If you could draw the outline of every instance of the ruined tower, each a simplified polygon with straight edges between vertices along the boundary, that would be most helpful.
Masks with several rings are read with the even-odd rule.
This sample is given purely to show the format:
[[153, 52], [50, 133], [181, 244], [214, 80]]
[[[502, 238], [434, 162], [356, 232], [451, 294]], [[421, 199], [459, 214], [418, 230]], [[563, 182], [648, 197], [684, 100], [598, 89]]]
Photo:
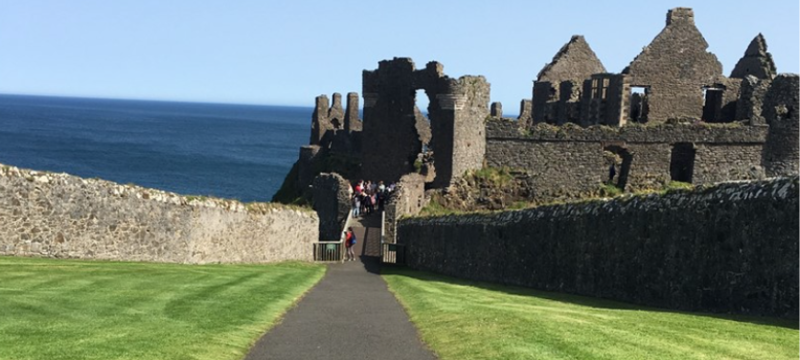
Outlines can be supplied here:
[[769, 127], [766, 143], [764, 145], [762, 163], [767, 176], [784, 176], [798, 173], [799, 169], [800, 155], [799, 135], [800, 131], [800, 121], [798, 115], [798, 99], [800, 95], [800, 82], [797, 74], [780, 74], [773, 80], [764, 98], [762, 113]]
[[328, 120], [328, 108], [329, 102], [326, 95], [320, 95], [315, 98], [315, 107], [312, 116], [311, 135], [309, 145], [319, 145], [327, 131], [334, 129]]
[[425, 136], [417, 130], [418, 110], [416, 104], [416, 90], [424, 90], [429, 99], [428, 113], [432, 138], [429, 145], [433, 149], [436, 173], [433, 186], [439, 187], [448, 186], [452, 180], [467, 170], [481, 168], [485, 149], [484, 120], [489, 113], [489, 85], [483, 77], [466, 76], [453, 80], [443, 73], [443, 66], [435, 62], [428, 63], [424, 69], [416, 70], [413, 61], [408, 58], [395, 58], [380, 62], [377, 70], [363, 72], [364, 114], [362, 156], [362, 171], [364, 178], [379, 181], [398, 181], [401, 176], [414, 171], [414, 163], [422, 149]]

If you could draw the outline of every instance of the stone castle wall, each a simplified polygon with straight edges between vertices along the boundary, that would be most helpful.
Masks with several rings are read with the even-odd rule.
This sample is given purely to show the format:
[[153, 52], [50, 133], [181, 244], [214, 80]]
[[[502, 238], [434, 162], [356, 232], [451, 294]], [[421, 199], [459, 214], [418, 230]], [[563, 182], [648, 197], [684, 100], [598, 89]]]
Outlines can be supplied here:
[[[422, 69], [416, 69], [414, 62], [408, 58], [396, 58], [379, 62], [378, 70], [363, 72], [364, 119], [363, 136], [365, 140], [362, 147], [362, 178], [390, 183], [397, 181], [404, 175], [414, 171], [414, 162], [422, 151], [426, 138], [430, 139], [429, 147], [433, 149], [437, 176], [433, 181], [434, 187], [445, 187], [467, 170], [480, 168], [482, 165], [485, 141], [483, 121], [489, 114], [489, 99], [490, 85], [483, 76], [463, 76], [457, 79], [444, 75], [442, 63], [430, 62]], [[428, 114], [430, 121], [430, 135], [418, 128], [419, 110], [416, 105], [416, 94], [417, 90], [423, 90], [429, 101]]]
[[695, 151], [692, 180], [694, 185], [729, 180], [743, 180], [764, 177], [760, 165], [768, 128], [761, 126], [729, 126], [685, 125], [632, 126], [618, 128], [595, 126], [590, 127], [538, 125], [523, 133], [514, 121], [504, 120], [489, 120], [487, 126], [486, 163], [493, 167], [505, 166], [526, 171], [532, 174], [532, 187], [538, 197], [553, 198], [593, 191], [608, 180], [609, 168], [608, 149], [614, 147], [623, 149], [632, 155], [625, 189], [634, 190], [663, 186], [672, 179], [671, 168], [675, 144], [689, 144]]
[[0, 170], [0, 255], [185, 263], [261, 263], [292, 260], [312, 261], [312, 243], [317, 241], [319, 221], [315, 213], [267, 204], [245, 205], [236, 201], [187, 197], [163, 191], [93, 179], [85, 179], [65, 174], [47, 173], [2, 166]]
[[800, 169], [800, 120], [798, 104], [798, 98], [800, 98], [800, 78], [793, 74], [781, 74], [774, 79], [764, 98], [762, 114], [771, 130], [767, 139], [764, 154], [764, 166], [768, 176], [777, 176], [789, 173], [797, 174]]
[[395, 243], [396, 239], [396, 230], [399, 219], [405, 216], [417, 215], [426, 204], [425, 191], [425, 177], [419, 174], [413, 173], [403, 176], [397, 184], [397, 188], [392, 194], [388, 202], [384, 207], [385, 219], [384, 227], [385, 233], [385, 237], [384, 241], [390, 243]]
[[727, 312], [798, 318], [798, 180], [797, 176], [754, 182], [725, 183], [706, 189], [567, 204], [491, 214], [457, 215], [399, 220], [398, 243], [407, 245], [406, 260], [410, 267], [464, 278], [607, 298], [661, 307], [698, 311]]
[[701, 118], [703, 107], [702, 87], [715, 83], [722, 75], [722, 67], [715, 55], [707, 51], [709, 45], [695, 25], [693, 11], [688, 8], [675, 8], [668, 11], [666, 26], [655, 38], [631, 63], [623, 72], [630, 77], [629, 81], [631, 86], [648, 86], [649, 110], [648, 121], [653, 122], [663, 122], [671, 118]]
[[322, 173], [315, 177], [313, 181], [312, 192], [313, 206], [319, 218], [319, 231], [320, 241], [338, 241], [341, 237], [342, 231], [352, 206], [350, 185], [347, 180], [337, 173]]

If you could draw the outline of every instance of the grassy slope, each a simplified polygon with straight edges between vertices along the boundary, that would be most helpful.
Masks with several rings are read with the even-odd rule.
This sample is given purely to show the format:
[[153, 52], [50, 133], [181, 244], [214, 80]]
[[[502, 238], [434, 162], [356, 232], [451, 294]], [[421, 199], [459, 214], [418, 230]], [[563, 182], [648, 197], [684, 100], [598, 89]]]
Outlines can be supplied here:
[[267, 265], [189, 265], [34, 259], [0, 257], [0, 359], [241, 359], [254, 341], [282, 315], [299, 297], [322, 277], [325, 270], [322, 266], [294, 263]]
[[798, 359], [798, 325], [796, 321], [735, 316], [683, 313], [641, 307], [605, 300], [459, 280], [443, 276], [403, 269], [389, 269], [383, 276], [420, 331], [422, 339], [443, 359], [716, 359]]

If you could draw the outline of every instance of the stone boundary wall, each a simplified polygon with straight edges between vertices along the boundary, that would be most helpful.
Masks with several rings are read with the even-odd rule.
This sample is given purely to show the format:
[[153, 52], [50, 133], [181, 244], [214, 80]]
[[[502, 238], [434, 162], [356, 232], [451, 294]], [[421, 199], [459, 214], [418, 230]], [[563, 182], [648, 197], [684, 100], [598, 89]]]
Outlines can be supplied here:
[[315, 213], [266, 203], [246, 205], [234, 200], [205, 199], [95, 179], [85, 179], [65, 174], [41, 172], [0, 165], [0, 255], [28, 256], [201, 264], [206, 263], [261, 263], [293, 260], [312, 261], [312, 243], [317, 241], [319, 221]]
[[798, 180], [797, 176], [751, 182], [731, 182], [692, 191], [681, 191], [549, 206], [509, 212], [400, 219], [398, 230], [398, 243], [407, 245], [407, 264], [412, 268], [470, 279], [606, 298], [653, 306], [686, 310], [753, 314], [798, 319]]

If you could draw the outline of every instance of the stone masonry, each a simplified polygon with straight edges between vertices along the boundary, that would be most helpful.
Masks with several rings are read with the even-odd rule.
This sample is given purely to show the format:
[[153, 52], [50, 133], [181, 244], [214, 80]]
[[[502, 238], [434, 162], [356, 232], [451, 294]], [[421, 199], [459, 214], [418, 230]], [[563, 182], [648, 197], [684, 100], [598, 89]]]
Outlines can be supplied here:
[[693, 10], [686, 8], [674, 8], [667, 13], [666, 27], [656, 37], [631, 63], [623, 72], [630, 77], [629, 81], [632, 86], [643, 86], [648, 88], [649, 112], [647, 121], [662, 122], [670, 118], [679, 118], [686, 117], [699, 119], [702, 115], [703, 104], [702, 87], [714, 84], [722, 73], [722, 66], [714, 54], [707, 52], [708, 44], [695, 25]]
[[[621, 128], [594, 126], [584, 128], [577, 126], [554, 126], [541, 124], [523, 132], [511, 120], [492, 120], [487, 122], [487, 143], [486, 164], [493, 167], [505, 167], [529, 173], [534, 198], [553, 199], [564, 197], [575, 197], [595, 191], [608, 180], [609, 153], [616, 149], [630, 153], [626, 183], [619, 187], [630, 190], [660, 188], [671, 180], [700, 184], [734, 179], [738, 180], [757, 179], [765, 176], [761, 165], [762, 150], [767, 139], [768, 128], [764, 126], [692, 125], [688, 124], [668, 125], [628, 126]], [[692, 152], [689, 159], [680, 158], [675, 150], [685, 143]], [[671, 171], [674, 166], [684, 166], [688, 172], [680, 178]]]
[[751, 42], [745, 52], [744, 57], [739, 60], [732, 71], [730, 77], [733, 78], [744, 78], [747, 76], [754, 76], [759, 79], [771, 79], [775, 77], [777, 73], [776, 68], [771, 55], [767, 50], [766, 40], [760, 32]]
[[765, 96], [763, 107], [763, 115], [770, 128], [763, 154], [763, 162], [768, 176], [777, 176], [789, 174], [797, 174], [800, 159], [798, 146], [800, 127], [800, 120], [798, 116], [798, 94], [800, 87], [800, 82], [797, 75], [782, 74], [773, 80], [771, 85]]
[[435, 186], [447, 186], [452, 178], [460, 176], [465, 170], [481, 168], [485, 144], [483, 120], [489, 115], [489, 85], [482, 76], [464, 76], [458, 79], [450, 78], [443, 73], [443, 66], [435, 62], [428, 63], [424, 69], [417, 70], [412, 60], [407, 58], [396, 58], [380, 62], [377, 70], [363, 72], [364, 118], [363, 136], [369, 140], [362, 148], [362, 177], [376, 181], [395, 182], [403, 175], [414, 171], [413, 165], [422, 149], [422, 136], [416, 128], [416, 91], [422, 89], [429, 98], [428, 114], [431, 124], [431, 140], [429, 145], [433, 150], [436, 169]]
[[[304, 148], [298, 165], [300, 177], [308, 181], [319, 163], [337, 164], [326, 160], [326, 151], [352, 155], [356, 148], [361, 178], [390, 183], [416, 171], [425, 172], [427, 189], [447, 189], [468, 171], [487, 167], [508, 167], [516, 174], [523, 172], [530, 196], [539, 200], [580, 196], [597, 190], [605, 182], [624, 190], [660, 188], [671, 181], [704, 184], [727, 180], [744, 180], [797, 173], [797, 87], [790, 84], [797, 75], [786, 75], [773, 86], [776, 69], [761, 33], [751, 41], [729, 79], [723, 75], [720, 63], [695, 24], [693, 11], [685, 7], [668, 10], [665, 27], [621, 73], [608, 73], [582, 35], [573, 36], [538, 74], [533, 89], [533, 100], [521, 100], [520, 117], [515, 121], [503, 120], [501, 103], [489, 104], [490, 85], [482, 76], [463, 76], [455, 80], [445, 75], [441, 63], [430, 62], [421, 70], [408, 57], [381, 61], [377, 70], [363, 72], [364, 121], [362, 132], [345, 130], [344, 135], [354, 146], [340, 146], [345, 141], [325, 141], [320, 129], [336, 128], [330, 117], [340, 113], [336, 94], [329, 109], [326, 96], [318, 99], [311, 139], [321, 138], [319, 148]], [[429, 99], [428, 120], [416, 106], [416, 95], [421, 89]], [[353, 114], [351, 92], [345, 114]], [[612, 162], [617, 173], [613, 179], [607, 179]], [[371, 140], [360, 147], [357, 134]], [[420, 155], [426, 145], [432, 152], [432, 162], [430, 154]], [[427, 159], [417, 171], [415, 161]]]
[[578, 118], [577, 107], [580, 100], [580, 89], [585, 79], [589, 78], [592, 74], [605, 73], [605, 68], [587, 43], [583, 36], [575, 35], [556, 54], [551, 61], [539, 72], [533, 88], [533, 100], [532, 119], [534, 124], [542, 123], [561, 124], [572, 121], [576, 122]]
[[314, 209], [317, 213], [319, 217], [319, 235], [321, 241], [334, 241], [340, 239], [342, 229], [344, 225], [351, 207], [350, 204], [350, 186], [347, 180], [338, 174], [334, 173], [323, 173], [314, 178], [313, 184], [313, 201]]
[[398, 226], [397, 243], [406, 245], [406, 260], [409, 267], [463, 278], [612, 299], [664, 308], [798, 318], [798, 180], [796, 176], [765, 181], [732, 183], [691, 191], [682, 191], [549, 206], [490, 214], [473, 214], [401, 219]]
[[211, 263], [262, 263], [293, 260], [312, 261], [312, 243], [317, 241], [319, 221], [315, 213], [271, 204], [243, 204], [237, 201], [188, 197], [162, 191], [61, 174], [47, 173], [2, 166], [0, 170], [0, 255], [184, 263], [198, 264]]

